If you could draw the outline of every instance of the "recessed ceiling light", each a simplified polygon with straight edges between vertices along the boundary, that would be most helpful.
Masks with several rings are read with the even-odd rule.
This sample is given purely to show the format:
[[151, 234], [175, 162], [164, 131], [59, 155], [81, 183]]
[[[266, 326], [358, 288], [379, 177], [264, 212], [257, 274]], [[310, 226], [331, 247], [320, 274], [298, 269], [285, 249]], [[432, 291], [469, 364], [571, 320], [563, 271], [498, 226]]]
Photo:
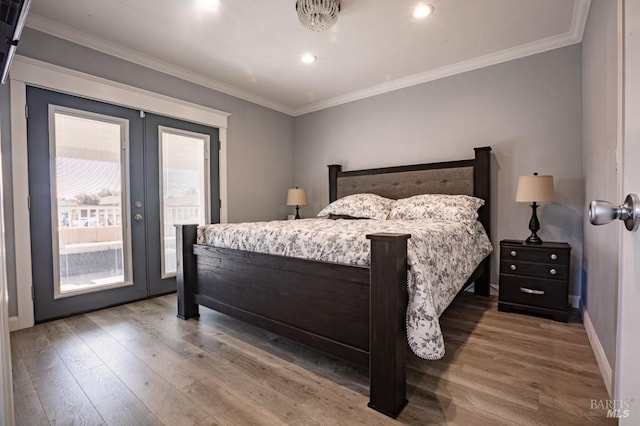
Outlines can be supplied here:
[[415, 8], [413, 12], [413, 17], [417, 19], [423, 19], [433, 14], [434, 10], [434, 8], [432, 4], [419, 3]]
[[306, 64], [310, 64], [316, 61], [317, 59], [318, 58], [314, 55], [310, 53], [306, 53], [302, 55], [301, 60], [302, 62]]
[[204, 11], [210, 11], [217, 12], [218, 9], [220, 5], [220, 0], [196, 0], [196, 4], [199, 10]]

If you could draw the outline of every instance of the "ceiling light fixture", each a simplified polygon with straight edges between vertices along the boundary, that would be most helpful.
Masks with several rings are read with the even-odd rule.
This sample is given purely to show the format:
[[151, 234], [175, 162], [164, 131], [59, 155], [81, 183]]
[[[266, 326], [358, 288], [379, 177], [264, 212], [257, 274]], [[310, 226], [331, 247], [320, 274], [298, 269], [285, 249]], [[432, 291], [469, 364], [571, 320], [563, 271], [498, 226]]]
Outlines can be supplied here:
[[434, 8], [432, 4], [419, 3], [415, 8], [413, 12], [413, 17], [417, 19], [423, 19], [433, 14], [434, 10]]
[[302, 55], [301, 60], [302, 62], [306, 64], [310, 64], [316, 61], [317, 59], [318, 58], [314, 55], [310, 53], [306, 53]]
[[310, 30], [318, 32], [324, 31], [332, 27], [337, 21], [340, 10], [340, 0], [296, 0], [296, 9], [300, 23], [305, 27]]
[[213, 12], [217, 12], [220, 5], [220, 0], [196, 0], [196, 4], [199, 10], [201, 11], [208, 12], [206, 11]]

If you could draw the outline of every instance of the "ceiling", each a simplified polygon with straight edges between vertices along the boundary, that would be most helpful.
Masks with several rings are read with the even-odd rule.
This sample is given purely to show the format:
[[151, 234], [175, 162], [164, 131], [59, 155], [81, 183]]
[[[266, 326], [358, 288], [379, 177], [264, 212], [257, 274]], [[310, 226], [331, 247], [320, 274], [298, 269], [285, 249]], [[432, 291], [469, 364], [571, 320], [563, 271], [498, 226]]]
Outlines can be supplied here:
[[[413, 19], [412, 11], [418, 0], [342, 0], [338, 23], [326, 32], [316, 33], [303, 28], [298, 21], [293, 0], [33, 0], [27, 26], [104, 52], [294, 116], [482, 67], [580, 42], [591, 0], [430, 0], [436, 12], [424, 20]], [[299, 58], [307, 51], [318, 57], [315, 63], [303, 64]]]

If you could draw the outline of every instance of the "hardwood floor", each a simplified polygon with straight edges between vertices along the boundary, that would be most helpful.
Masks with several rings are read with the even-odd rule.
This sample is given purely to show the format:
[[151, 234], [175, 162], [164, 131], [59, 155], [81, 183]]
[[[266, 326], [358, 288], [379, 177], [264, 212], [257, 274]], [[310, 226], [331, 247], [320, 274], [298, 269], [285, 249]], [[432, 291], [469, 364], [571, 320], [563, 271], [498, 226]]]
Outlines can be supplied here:
[[529, 316], [497, 312], [497, 301], [465, 296], [459, 297], [441, 318], [447, 348], [444, 360], [428, 361], [409, 355], [409, 404], [396, 422], [368, 408], [366, 371], [202, 307], [200, 320], [177, 320], [175, 294], [47, 323], [11, 334], [16, 415], [17, 425], [178, 425], [311, 424], [334, 425], [356, 424], [561, 425], [616, 424], [616, 420], [606, 419], [603, 411], [591, 410], [591, 400], [606, 400], [608, 397], [583, 327], [577, 320], [567, 324]]

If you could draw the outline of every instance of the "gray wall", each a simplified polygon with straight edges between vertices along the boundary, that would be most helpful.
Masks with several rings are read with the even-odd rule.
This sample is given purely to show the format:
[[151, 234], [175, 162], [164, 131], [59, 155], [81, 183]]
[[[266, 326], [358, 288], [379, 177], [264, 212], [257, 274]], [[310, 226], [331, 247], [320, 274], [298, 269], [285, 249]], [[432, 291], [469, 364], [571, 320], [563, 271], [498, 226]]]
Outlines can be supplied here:
[[[225, 94], [71, 43], [31, 29], [26, 28], [17, 53], [22, 55], [111, 80], [231, 113], [228, 123], [228, 213], [230, 222], [283, 219], [290, 211], [285, 205], [286, 191], [293, 183], [292, 161], [293, 157], [293, 118], [289, 116]], [[17, 315], [16, 305], [15, 270], [12, 270], [14, 280], [9, 279], [10, 315]], [[3, 132], [9, 111], [6, 94], [0, 91], [0, 104], [2, 108]], [[10, 156], [10, 145], [6, 143], [7, 138], [3, 137], [3, 160]], [[10, 193], [11, 180], [6, 180], [5, 189]], [[5, 204], [6, 210], [11, 211], [12, 207]]]
[[[531, 213], [530, 206], [514, 202], [518, 177], [536, 172], [554, 175], [558, 202], [542, 206], [540, 213], [542, 230], [539, 234], [543, 240], [569, 242], [572, 246], [572, 294], [578, 295], [580, 291], [581, 252], [584, 203], [582, 174], [581, 81], [581, 54], [579, 44], [454, 76], [297, 117], [294, 123], [294, 183], [307, 189], [310, 203], [302, 212], [306, 215], [316, 214], [328, 201], [327, 164], [340, 163], [346, 170], [456, 159], [473, 157], [473, 147], [488, 145], [493, 147], [493, 239], [495, 247], [501, 238], [523, 239], [528, 236], [528, 223]], [[494, 255], [492, 283], [497, 283], [497, 261]]]
[[[601, 199], [617, 203], [621, 201], [618, 187], [616, 166], [618, 118], [618, 100], [617, 1], [597, 0], [592, 2], [582, 45], [583, 85], [583, 152], [584, 186], [586, 201]], [[612, 368], [615, 363], [617, 308], [617, 294], [619, 251], [618, 224], [596, 227], [589, 224], [585, 217], [584, 227], [583, 285], [582, 300]]]

